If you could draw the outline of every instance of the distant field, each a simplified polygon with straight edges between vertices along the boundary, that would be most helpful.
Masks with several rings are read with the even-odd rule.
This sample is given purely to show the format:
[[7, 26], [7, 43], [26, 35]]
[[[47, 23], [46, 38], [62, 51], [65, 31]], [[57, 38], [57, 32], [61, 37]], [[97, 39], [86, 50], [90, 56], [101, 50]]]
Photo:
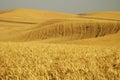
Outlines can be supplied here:
[[42, 11], [27, 9], [14, 9], [16, 10], [2, 11], [0, 13], [0, 80], [119, 80], [120, 78], [120, 20], [120, 12], [102, 12], [87, 14], [80, 15], [60, 13], [56, 12]]

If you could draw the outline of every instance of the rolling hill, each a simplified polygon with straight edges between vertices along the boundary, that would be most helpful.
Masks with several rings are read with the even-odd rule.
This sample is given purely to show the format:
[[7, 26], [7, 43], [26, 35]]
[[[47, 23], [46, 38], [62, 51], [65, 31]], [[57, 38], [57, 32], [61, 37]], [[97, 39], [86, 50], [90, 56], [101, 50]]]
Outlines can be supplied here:
[[[79, 19], [79, 15], [68, 14], [55, 12], [43, 11], [28, 9], [14, 9], [16, 10], [12, 10], [6, 11], [0, 15], [0, 25], [1, 25], [0, 29], [2, 30], [1, 35], [4, 35], [2, 36], [1, 36], [0, 40], [10, 41], [28, 41], [41, 40], [55, 38], [64, 37], [70, 39], [78, 39], [93, 38], [103, 36], [109, 34], [117, 33], [120, 29], [120, 25], [119, 21], [112, 20], [106, 20], [105, 18], [109, 19], [105, 16], [104, 18], [104, 15], [110, 16], [110, 15], [114, 15], [117, 17], [117, 19], [115, 20], [119, 20], [118, 17], [119, 12], [111, 13], [106, 12], [102, 13], [98, 13], [88, 14], [88, 16], [94, 15], [96, 18], [96, 19], [91, 18], [81, 17]], [[96, 15], [102, 16], [101, 19], [97, 19], [99, 17], [96, 17]], [[19, 33], [19, 34], [16, 33], [20, 32]], [[118, 14], [116, 15], [114, 14]], [[9, 36], [10, 35], [12, 36]]]
[[51, 18], [49, 19], [54, 18], [72, 18], [76, 16], [77, 15], [72, 14], [68, 14], [55, 12], [41, 10], [40, 12], [40, 10], [26, 9], [22, 8], [24, 9], [20, 8], [19, 9], [15, 9], [6, 11], [2, 11], [5, 13], [0, 15], [0, 19], [4, 20], [15, 21], [20, 21], [21, 23], [21, 21], [25, 22], [23, 21], [28, 22], [39, 22], [45, 20], [43, 19], [47, 19]]

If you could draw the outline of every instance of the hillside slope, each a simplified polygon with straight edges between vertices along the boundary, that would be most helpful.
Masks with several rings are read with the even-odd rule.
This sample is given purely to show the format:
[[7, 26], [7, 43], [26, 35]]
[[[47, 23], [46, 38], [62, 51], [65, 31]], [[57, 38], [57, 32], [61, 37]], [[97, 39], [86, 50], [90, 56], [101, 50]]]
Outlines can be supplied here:
[[[89, 21], [88, 22], [86, 21], [87, 22], [81, 21], [66, 21], [62, 22], [49, 25], [47, 25], [40, 27], [32, 28], [34, 29], [30, 30], [26, 33], [23, 36], [24, 39], [30, 41], [42, 39], [42, 40], [47, 39], [53, 38], [66, 37], [74, 39], [79, 39], [94, 38], [107, 35], [110, 34], [116, 33], [120, 30], [120, 26], [119, 26], [120, 24], [115, 22], [99, 22], [91, 21], [93, 22]], [[21, 39], [23, 38], [21, 37], [20, 37]]]

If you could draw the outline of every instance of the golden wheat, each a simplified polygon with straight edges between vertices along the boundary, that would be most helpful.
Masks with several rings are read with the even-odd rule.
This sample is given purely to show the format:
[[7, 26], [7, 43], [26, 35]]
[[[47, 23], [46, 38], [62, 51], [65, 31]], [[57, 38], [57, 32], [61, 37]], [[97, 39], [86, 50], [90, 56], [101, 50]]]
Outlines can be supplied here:
[[43, 44], [38, 42], [18, 43], [13, 43], [10, 42], [6, 43], [0, 43], [0, 79], [3, 80], [11, 79], [12, 80], [94, 80], [92, 79], [99, 80], [109, 80], [107, 79], [119, 80], [120, 78], [120, 48], [108, 47], [87, 46], [76, 45], [54, 44]]

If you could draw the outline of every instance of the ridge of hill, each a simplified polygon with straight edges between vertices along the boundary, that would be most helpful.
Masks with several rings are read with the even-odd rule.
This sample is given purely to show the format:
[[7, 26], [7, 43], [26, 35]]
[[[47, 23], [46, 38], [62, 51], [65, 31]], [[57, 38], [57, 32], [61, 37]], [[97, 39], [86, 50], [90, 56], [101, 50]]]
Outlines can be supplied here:
[[89, 18], [98, 19], [102, 19], [115, 20], [119, 20], [120, 22], [120, 12], [113, 12], [107, 11], [109, 12], [96, 12], [87, 14], [83, 14], [79, 16], [82, 17]]

